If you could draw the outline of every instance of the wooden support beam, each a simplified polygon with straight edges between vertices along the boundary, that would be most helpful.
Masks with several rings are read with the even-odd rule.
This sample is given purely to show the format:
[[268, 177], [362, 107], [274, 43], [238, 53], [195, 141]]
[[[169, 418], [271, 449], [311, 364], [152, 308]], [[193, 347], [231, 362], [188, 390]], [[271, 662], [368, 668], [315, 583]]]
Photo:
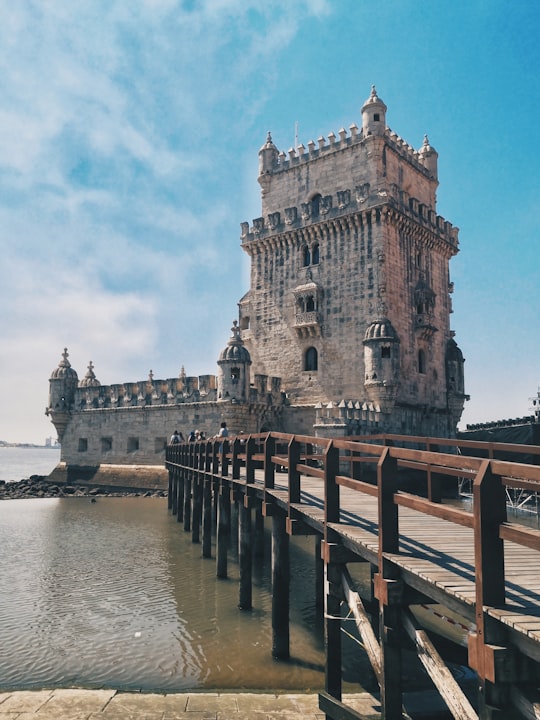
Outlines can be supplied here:
[[477, 633], [470, 633], [468, 637], [468, 658], [470, 667], [476, 671], [481, 679], [494, 683], [506, 683], [515, 682], [519, 677], [519, 671], [517, 665], [515, 654], [512, 648], [483, 642], [482, 636]]
[[402, 622], [404, 630], [414, 643], [420, 660], [453, 716], [457, 720], [478, 720], [478, 716], [439, 654], [425, 631], [418, 629], [415, 621], [409, 611], [405, 610], [402, 613]]
[[333, 720], [368, 720], [368, 716], [357, 712], [351, 708], [347, 706], [327, 692], [319, 692], [319, 709], [325, 713], [327, 718], [331, 718]]
[[286, 521], [286, 526], [288, 535], [292, 536], [305, 535], [303, 536], [312, 535], [316, 535], [320, 533], [308, 524], [300, 519], [295, 519], [288, 517]]
[[342, 583], [343, 595], [353, 615], [365, 649], [376, 677], [380, 685], [382, 681], [381, 652], [380, 646], [372, 627], [370, 618], [366, 612], [359, 594], [353, 588], [353, 584], [349, 573], [345, 567], [342, 571]]
[[513, 685], [510, 691], [510, 698], [512, 707], [519, 711], [525, 720], [538, 720], [540, 717], [540, 699], [538, 696], [538, 690], [532, 687], [530, 691], [525, 691]]
[[327, 541], [323, 541], [321, 545], [321, 551], [323, 559], [327, 563], [332, 563], [345, 564], [355, 562], [366, 562], [362, 557], [338, 543], [331, 543]]

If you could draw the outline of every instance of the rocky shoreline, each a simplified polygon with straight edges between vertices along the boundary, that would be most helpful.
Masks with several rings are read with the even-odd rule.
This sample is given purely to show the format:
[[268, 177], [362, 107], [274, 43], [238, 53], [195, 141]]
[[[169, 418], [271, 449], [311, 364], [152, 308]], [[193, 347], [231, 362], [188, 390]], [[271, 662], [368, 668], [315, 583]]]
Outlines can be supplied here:
[[38, 475], [33, 475], [29, 478], [14, 482], [0, 481], [0, 500], [35, 498], [89, 497], [93, 498], [100, 497], [166, 497], [168, 492], [159, 490], [151, 491], [128, 489], [112, 489], [101, 486], [81, 485], [64, 485], [49, 481], [46, 476]]

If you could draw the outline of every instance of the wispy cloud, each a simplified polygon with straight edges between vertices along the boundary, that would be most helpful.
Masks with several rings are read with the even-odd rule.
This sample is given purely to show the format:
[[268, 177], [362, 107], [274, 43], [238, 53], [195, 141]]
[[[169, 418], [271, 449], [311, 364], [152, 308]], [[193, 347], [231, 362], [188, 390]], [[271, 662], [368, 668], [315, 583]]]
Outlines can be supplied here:
[[[276, 53], [292, 41], [301, 21], [328, 13], [327, 2], [279, 0], [268, 7], [254, 0], [148, 0], [137, 2], [82, 0], [75, 4], [54, 0], [0, 1], [0, 247], [1, 373], [11, 381], [4, 403], [12, 409], [0, 427], [0, 439], [41, 440], [49, 427], [41, 414], [46, 400], [48, 376], [66, 343], [80, 375], [91, 358], [104, 382], [117, 382], [146, 373], [155, 360], [165, 373], [178, 372], [182, 361], [213, 370], [215, 357], [202, 357], [205, 344], [212, 354], [216, 339], [211, 337], [228, 305], [227, 316], [234, 315], [238, 280], [227, 276], [229, 269], [239, 265], [237, 231], [241, 219], [228, 198], [232, 190], [222, 183], [243, 132], [271, 91], [267, 81], [274, 71]], [[236, 249], [236, 259], [222, 249], [231, 226], [236, 234], [225, 242]], [[216, 285], [223, 286], [224, 302], [216, 301]], [[200, 332], [203, 318], [208, 332]]]

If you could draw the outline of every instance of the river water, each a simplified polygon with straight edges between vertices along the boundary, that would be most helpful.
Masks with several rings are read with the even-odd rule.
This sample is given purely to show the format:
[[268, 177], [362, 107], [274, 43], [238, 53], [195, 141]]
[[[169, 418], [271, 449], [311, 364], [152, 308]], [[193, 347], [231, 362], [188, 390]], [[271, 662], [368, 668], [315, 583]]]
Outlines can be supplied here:
[[[200, 548], [168, 512], [165, 498], [73, 498], [0, 500], [0, 638], [0, 689], [25, 689], [41, 687], [100, 687], [165, 691], [197, 689], [233, 689], [318, 690], [324, 686], [324, 651], [322, 631], [315, 617], [314, 538], [291, 538], [291, 662], [278, 662], [271, 660], [271, 566], [267, 536], [265, 558], [254, 566], [253, 611], [238, 610], [239, 571], [233, 551], [230, 555], [228, 580], [217, 580], [215, 560], [202, 558]], [[56, 451], [0, 448], [0, 462], [9, 455], [11, 479], [49, 473], [58, 458]], [[368, 689], [373, 681], [370, 668], [353, 641], [345, 637], [346, 672], [351, 688], [358, 689], [357, 679]], [[23, 454], [15, 471], [15, 451]], [[40, 452], [44, 464], [35, 461]]]

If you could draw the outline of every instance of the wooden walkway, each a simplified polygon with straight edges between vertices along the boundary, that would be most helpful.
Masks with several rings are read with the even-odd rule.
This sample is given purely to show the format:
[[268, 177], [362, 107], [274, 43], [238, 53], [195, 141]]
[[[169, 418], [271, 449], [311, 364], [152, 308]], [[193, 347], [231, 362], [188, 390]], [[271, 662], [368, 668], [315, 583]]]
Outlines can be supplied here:
[[[320, 706], [329, 719], [350, 719], [363, 717], [341, 701], [341, 620], [343, 603], [352, 612], [380, 687], [383, 718], [403, 718], [402, 647], [413, 647], [455, 719], [540, 718], [537, 689], [540, 685], [540, 531], [507, 521], [506, 493], [520, 488], [532, 493], [540, 491], [540, 466], [497, 459], [497, 453], [529, 453], [540, 458], [540, 448], [476, 443], [391, 436], [352, 440], [270, 434], [168, 447], [166, 465], [169, 471], [169, 507], [203, 545], [203, 555], [209, 556], [215, 534], [217, 576], [226, 576], [231, 500], [239, 506], [240, 607], [251, 606], [252, 510], [272, 518], [273, 572], [273, 653], [277, 658], [289, 656], [288, 597], [288, 536], [313, 533], [320, 539], [322, 604], [325, 613], [326, 691], [320, 695]], [[445, 622], [459, 626], [449, 637], [467, 646], [467, 663], [478, 674], [478, 698], [471, 703], [450, 672], [416, 611], [418, 607], [434, 611], [443, 632]], [[370, 591], [362, 596], [346, 566], [368, 562], [372, 579]], [[473, 489], [470, 510], [442, 497], [454, 493], [459, 478], [469, 479]]]

